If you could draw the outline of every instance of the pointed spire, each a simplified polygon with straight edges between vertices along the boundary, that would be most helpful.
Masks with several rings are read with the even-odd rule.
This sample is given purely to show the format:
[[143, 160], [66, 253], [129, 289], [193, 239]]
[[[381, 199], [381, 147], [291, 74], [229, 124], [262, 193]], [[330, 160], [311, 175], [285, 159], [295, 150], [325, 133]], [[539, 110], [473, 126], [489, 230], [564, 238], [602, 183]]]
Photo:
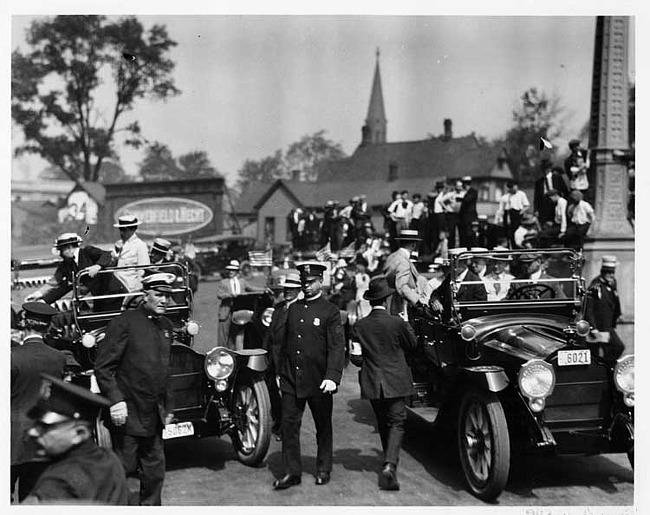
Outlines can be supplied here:
[[384, 103], [381, 82], [380, 68], [379, 63], [380, 51], [378, 47], [376, 50], [376, 64], [371, 93], [370, 101], [364, 128], [362, 132], [363, 136], [362, 144], [369, 144], [386, 143], [386, 126], [387, 122], [385, 114]]

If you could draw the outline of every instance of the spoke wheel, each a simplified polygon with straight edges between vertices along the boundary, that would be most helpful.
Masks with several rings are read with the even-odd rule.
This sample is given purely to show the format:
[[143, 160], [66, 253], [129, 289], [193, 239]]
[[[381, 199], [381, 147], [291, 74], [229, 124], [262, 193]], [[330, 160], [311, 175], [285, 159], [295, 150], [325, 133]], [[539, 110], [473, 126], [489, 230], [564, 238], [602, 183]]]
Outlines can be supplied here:
[[271, 435], [271, 425], [270, 402], [268, 390], [264, 381], [260, 379], [256, 379], [251, 382], [245, 381], [237, 384], [233, 397], [233, 417], [235, 425], [232, 435], [233, 445], [237, 453], [238, 459], [244, 464], [254, 466], [259, 464], [265, 457], [270, 443]]
[[458, 445], [460, 458], [467, 483], [474, 495], [485, 501], [491, 501], [500, 495], [507, 482], [510, 464], [510, 448], [507, 424], [502, 406], [497, 397], [492, 393], [479, 390], [470, 390], [464, 396], [460, 407], [458, 429]]

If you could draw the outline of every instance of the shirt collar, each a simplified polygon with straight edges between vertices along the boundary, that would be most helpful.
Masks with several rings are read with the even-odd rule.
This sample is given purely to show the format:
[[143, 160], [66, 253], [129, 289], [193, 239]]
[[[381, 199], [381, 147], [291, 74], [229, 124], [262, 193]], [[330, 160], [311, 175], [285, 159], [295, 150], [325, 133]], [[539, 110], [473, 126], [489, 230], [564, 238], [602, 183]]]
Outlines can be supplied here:
[[372, 310], [384, 310], [385, 312], [386, 308], [385, 306], [374, 306], [373, 305]]
[[538, 271], [532, 274], [531, 273], [530, 279], [534, 281], [536, 281], [540, 280], [542, 274], [542, 270], [538, 270]]
[[42, 335], [34, 334], [27, 336], [21, 341], [21, 345], [24, 345], [25, 343], [29, 343], [33, 341], [35, 342], [38, 341], [42, 342], [44, 339]]
[[310, 302], [314, 301], [318, 299], [322, 296], [322, 292], [320, 292], [315, 296], [308, 298], [303, 299], [308, 302]]
[[469, 269], [467, 267], [463, 272], [456, 277], [456, 282], [460, 282], [464, 280], [467, 274]]

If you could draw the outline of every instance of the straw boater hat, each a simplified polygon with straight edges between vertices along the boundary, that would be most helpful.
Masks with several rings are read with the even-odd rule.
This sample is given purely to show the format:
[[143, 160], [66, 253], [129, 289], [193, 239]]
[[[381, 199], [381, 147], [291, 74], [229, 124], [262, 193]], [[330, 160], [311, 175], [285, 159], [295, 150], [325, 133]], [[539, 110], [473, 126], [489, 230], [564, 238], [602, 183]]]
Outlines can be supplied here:
[[240, 269], [240, 264], [238, 260], [231, 260], [229, 263], [225, 268], [228, 270], [232, 270], [239, 271]]
[[387, 297], [393, 294], [396, 291], [388, 285], [387, 279], [385, 275], [380, 275], [372, 278], [370, 281], [368, 289], [363, 295], [363, 298], [370, 301], [382, 299]]
[[54, 249], [57, 250], [64, 246], [71, 245], [79, 245], [83, 241], [81, 237], [76, 233], [63, 233], [55, 240]]
[[113, 224], [113, 227], [121, 228], [136, 227], [142, 224], [138, 220], [134, 215], [123, 215], [118, 218], [117, 224]]
[[601, 271], [615, 271], [616, 267], [618, 263], [617, 257], [613, 255], [603, 255], [601, 262]]
[[286, 288], [300, 288], [301, 286], [300, 276], [298, 272], [292, 271], [286, 274], [280, 284], [281, 287]]
[[430, 272], [435, 272], [439, 270], [441, 268], [445, 266], [445, 261], [444, 259], [440, 257], [436, 257], [433, 262], [429, 265], [428, 270]]
[[151, 252], [156, 251], [163, 254], [167, 254], [171, 248], [171, 242], [165, 239], [161, 238], [155, 238], [152, 245]]
[[396, 238], [397, 240], [410, 241], [423, 241], [419, 236], [419, 232], [417, 230], [405, 229], [401, 230]]

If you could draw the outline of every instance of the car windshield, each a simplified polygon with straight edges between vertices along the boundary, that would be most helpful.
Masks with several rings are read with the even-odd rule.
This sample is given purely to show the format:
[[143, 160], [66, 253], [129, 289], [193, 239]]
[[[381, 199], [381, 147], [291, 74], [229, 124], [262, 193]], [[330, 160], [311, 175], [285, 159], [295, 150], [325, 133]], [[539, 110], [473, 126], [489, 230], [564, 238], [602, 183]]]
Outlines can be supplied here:
[[453, 257], [450, 264], [451, 284], [452, 294], [456, 302], [462, 305], [477, 303], [515, 303], [532, 301], [539, 302], [574, 301], [580, 294], [582, 255], [574, 251], [565, 249], [534, 250], [523, 251], [503, 251], [465, 252]]

